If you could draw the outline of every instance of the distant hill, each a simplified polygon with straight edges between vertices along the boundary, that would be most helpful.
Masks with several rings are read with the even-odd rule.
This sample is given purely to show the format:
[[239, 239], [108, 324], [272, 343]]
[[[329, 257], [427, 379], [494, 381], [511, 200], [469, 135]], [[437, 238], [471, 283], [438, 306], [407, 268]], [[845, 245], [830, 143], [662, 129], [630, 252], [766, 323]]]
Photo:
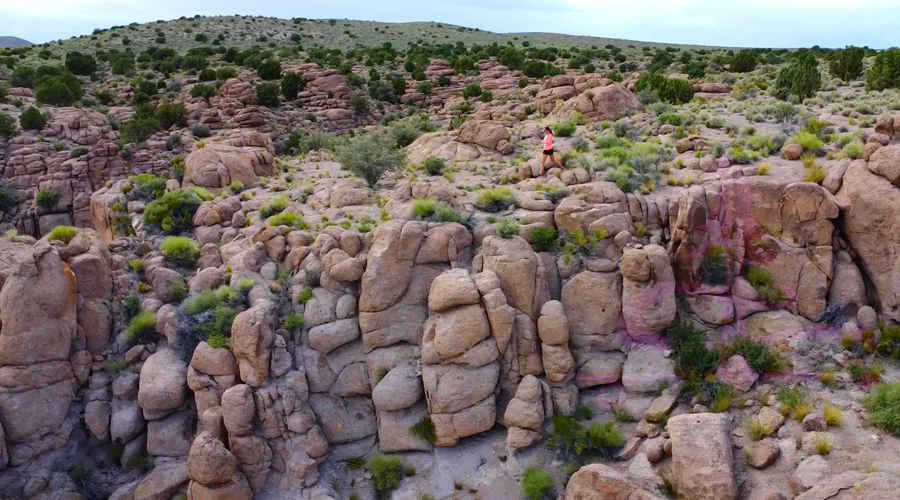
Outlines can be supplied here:
[[23, 46], [32, 45], [32, 43], [26, 40], [17, 37], [9, 36], [0, 36], [0, 47], [8, 47]]

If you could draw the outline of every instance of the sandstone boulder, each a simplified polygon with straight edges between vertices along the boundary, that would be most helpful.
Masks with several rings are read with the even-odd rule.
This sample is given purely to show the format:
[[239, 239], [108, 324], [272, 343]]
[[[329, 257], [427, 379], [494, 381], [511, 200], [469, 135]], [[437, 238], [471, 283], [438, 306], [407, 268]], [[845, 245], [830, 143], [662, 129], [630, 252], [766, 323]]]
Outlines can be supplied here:
[[203, 148], [196, 149], [186, 158], [183, 186], [188, 187], [196, 186], [216, 190], [228, 187], [233, 182], [241, 182], [244, 188], [253, 188], [259, 186], [259, 176], [272, 175], [274, 167], [274, 158], [267, 150], [260, 148], [244, 148], [219, 144], [210, 144]]
[[141, 369], [138, 396], [138, 401], [147, 420], [152, 420], [164, 417], [177, 409], [185, 400], [187, 393], [187, 366], [173, 349], [161, 349], [149, 357], [144, 363]]
[[732, 447], [728, 420], [721, 414], [702, 413], [675, 416], [668, 420], [667, 426], [672, 444], [672, 481], [676, 494], [680, 497], [696, 500], [733, 500], [737, 498], [738, 492], [732, 469], [733, 462]]

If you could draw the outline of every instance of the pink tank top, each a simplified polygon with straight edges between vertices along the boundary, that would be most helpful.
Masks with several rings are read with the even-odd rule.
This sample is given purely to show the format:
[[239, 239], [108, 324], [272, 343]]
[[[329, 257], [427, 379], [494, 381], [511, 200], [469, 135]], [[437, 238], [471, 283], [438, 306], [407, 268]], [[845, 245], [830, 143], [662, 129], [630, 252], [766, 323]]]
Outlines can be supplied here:
[[552, 149], [553, 138], [553, 134], [546, 134], [543, 139], [542, 141], [544, 150], [548, 150]]

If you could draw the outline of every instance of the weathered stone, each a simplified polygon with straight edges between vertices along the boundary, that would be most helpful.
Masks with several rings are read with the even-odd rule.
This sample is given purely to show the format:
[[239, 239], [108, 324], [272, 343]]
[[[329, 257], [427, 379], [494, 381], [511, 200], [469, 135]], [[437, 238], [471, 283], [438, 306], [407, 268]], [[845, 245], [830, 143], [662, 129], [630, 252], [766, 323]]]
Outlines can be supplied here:
[[732, 469], [733, 458], [728, 421], [722, 414], [703, 413], [676, 416], [669, 419], [667, 425], [672, 444], [672, 457], [673, 485], [678, 496], [695, 500], [733, 500], [737, 498], [738, 493]]

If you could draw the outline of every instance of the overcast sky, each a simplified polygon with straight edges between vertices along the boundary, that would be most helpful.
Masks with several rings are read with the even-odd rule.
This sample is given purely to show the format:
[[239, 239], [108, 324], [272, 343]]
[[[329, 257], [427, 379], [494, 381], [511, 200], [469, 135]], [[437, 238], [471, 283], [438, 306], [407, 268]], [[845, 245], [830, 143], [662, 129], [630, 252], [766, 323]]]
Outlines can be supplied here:
[[266, 0], [260, 1], [230, 0], [0, 0], [0, 35], [16, 36], [38, 43], [91, 33], [92, 29], [195, 15], [261, 15], [288, 18], [292, 17], [354, 19], [388, 22], [437, 21], [497, 32], [551, 32], [659, 42], [711, 45], [763, 47], [798, 47], [807, 46], [840, 47], [851, 45], [885, 48], [900, 44], [896, 23], [900, 16], [900, 3], [895, 0], [756, 0], [752, 2], [729, 0], [495, 0]]

